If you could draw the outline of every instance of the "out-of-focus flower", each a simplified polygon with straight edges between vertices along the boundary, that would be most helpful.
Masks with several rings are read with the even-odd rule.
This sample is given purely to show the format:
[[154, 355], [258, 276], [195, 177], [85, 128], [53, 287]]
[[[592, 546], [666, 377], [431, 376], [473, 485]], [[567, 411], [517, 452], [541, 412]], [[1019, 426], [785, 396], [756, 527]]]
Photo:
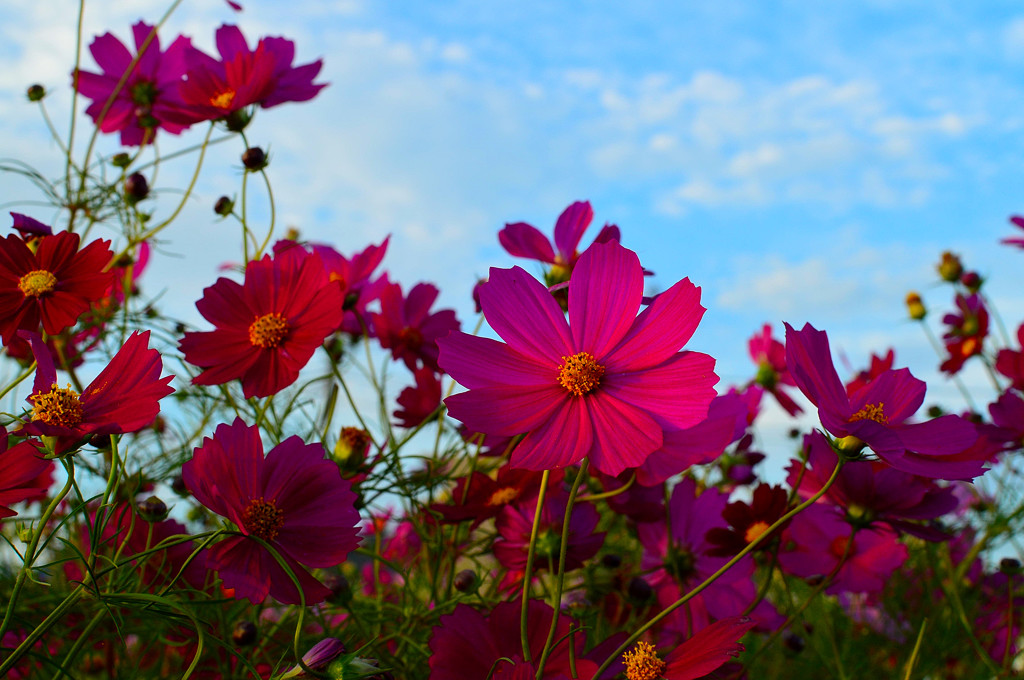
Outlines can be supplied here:
[[982, 353], [984, 341], [988, 333], [989, 321], [989, 314], [980, 296], [976, 294], [965, 296], [957, 293], [956, 302], [959, 313], [951, 313], [944, 316], [942, 321], [949, 327], [943, 337], [949, 357], [939, 366], [942, 371], [952, 374], [958, 373], [968, 358]]
[[[1024, 350], [1013, 350], [1005, 347], [998, 352], [995, 365], [997, 371], [1011, 380], [1011, 387], [1020, 390], [1024, 390]], [[1018, 342], [1024, 349], [1024, 323], [1018, 327], [1017, 334]]]
[[44, 459], [35, 445], [27, 441], [20, 442], [9, 448], [6, 428], [0, 427], [0, 469], [4, 472], [0, 478], [0, 520], [18, 514], [8, 506], [24, 501], [44, 498], [52, 482], [53, 461]]
[[[1009, 238], [1001, 239], [1000, 243], [1015, 246], [1024, 249], [1024, 238], [1020, 237], [1015, 238]], [[1024, 231], [1024, 217], [1018, 215], [1014, 215], [1009, 218], [1010, 223]]]
[[624, 654], [626, 677], [630, 680], [697, 680], [717, 669], [729, 659], [737, 656], [746, 648], [738, 642], [756, 622], [747, 617], [738, 616], [723, 619], [703, 628], [681, 645], [676, 646], [662, 661], [653, 646], [645, 642], [640, 642]]
[[267, 397], [292, 384], [314, 352], [341, 322], [342, 294], [338, 282], [329, 281], [319, 258], [300, 249], [291, 249], [272, 259], [268, 256], [247, 265], [243, 284], [222, 277], [206, 290], [196, 306], [205, 319], [215, 326], [215, 331], [187, 332], [179, 344], [186, 361], [205, 370], [192, 380], [195, 385], [216, 385], [240, 378], [245, 398]]
[[[505, 568], [519, 572], [524, 569], [530, 544], [536, 508], [536, 503], [528, 500], [504, 506], [496, 521], [498, 537], [493, 546], [494, 556]], [[601, 516], [590, 502], [576, 502], [569, 520], [566, 560], [563, 570], [568, 571], [582, 567], [585, 561], [595, 555], [604, 543], [605, 533], [595, 531]], [[556, 493], [545, 497], [534, 550], [536, 556], [535, 569], [558, 569], [562, 527], [568, 496], [564, 493]]]
[[92, 241], [79, 251], [80, 237], [75, 233], [61, 232], [51, 236], [42, 236], [34, 253], [19, 236], [10, 235], [0, 240], [0, 337], [5, 345], [9, 344], [18, 330], [38, 331], [41, 323], [46, 334], [55, 335], [72, 325], [92, 304], [103, 297], [114, 279], [113, 273], [104, 270], [114, 256], [109, 247], [110, 241]]
[[770, 324], [765, 324], [760, 333], [753, 336], [748, 342], [749, 353], [751, 358], [758, 367], [757, 373], [754, 382], [773, 394], [780, 405], [793, 417], [803, 411], [784, 390], [783, 386], [795, 386], [795, 383], [786, 366], [785, 345], [772, 337], [772, 329]]
[[704, 310], [699, 303], [699, 291], [687, 278], [669, 288], [638, 316], [644, 278], [637, 255], [615, 243], [594, 244], [581, 256], [569, 286], [569, 323], [547, 288], [520, 268], [492, 270], [480, 293], [485, 317], [506, 343], [456, 332], [439, 341], [442, 367], [470, 391], [446, 398], [449, 413], [474, 431], [508, 436], [526, 434], [512, 452], [512, 465], [532, 469], [550, 469], [568, 466], [588, 457], [596, 469], [614, 476], [626, 468], [640, 466], [652, 452], [664, 446], [664, 431], [684, 429], [705, 419], [718, 377], [713, 373], [714, 359], [704, 354], [679, 351], [695, 330]]
[[80, 93], [93, 101], [85, 110], [103, 133], [120, 132], [121, 145], [136, 146], [152, 142], [158, 128], [177, 135], [189, 125], [181, 122], [184, 104], [178, 92], [179, 84], [186, 70], [185, 52], [191, 47], [190, 39], [178, 36], [166, 50], [162, 52], [155, 27], [139, 21], [132, 27], [137, 57], [119, 40], [109, 32], [96, 37], [89, 47], [93, 57], [102, 70], [100, 74], [79, 70], [72, 74], [72, 85]]
[[404, 361], [408, 368], [415, 371], [420, 364], [438, 372], [438, 340], [452, 331], [459, 331], [459, 322], [454, 311], [449, 309], [431, 313], [430, 309], [439, 294], [438, 288], [430, 284], [419, 283], [410, 290], [408, 296], [403, 296], [400, 285], [392, 283], [384, 287], [380, 297], [381, 312], [370, 315], [373, 332], [383, 348], [391, 350], [394, 359]]
[[859, 451], [865, 444], [890, 465], [906, 472], [932, 478], [955, 479], [970, 479], [984, 473], [984, 461], [967, 450], [978, 439], [974, 426], [958, 416], [946, 415], [921, 423], [907, 423], [923, 403], [926, 388], [925, 383], [913, 377], [907, 369], [885, 371], [851, 395], [847, 393], [833, 365], [827, 335], [807, 324], [799, 333], [787, 324], [787, 363], [800, 389], [817, 407], [821, 423], [831, 434], [840, 439], [836, 444], [851, 454]]
[[[767, 532], [769, 528], [788, 511], [788, 493], [783, 487], [761, 483], [754, 490], [751, 502], [737, 501], [726, 506], [722, 513], [723, 519], [728, 523], [728, 527], [714, 527], [708, 530], [705, 539], [714, 546], [708, 551], [711, 556], [730, 556], [738, 553]], [[758, 545], [759, 550], [767, 549], [771, 545], [771, 540], [766, 539]]]
[[[284, 604], [296, 604], [303, 600], [308, 605], [323, 601], [331, 592], [301, 565], [325, 569], [340, 564], [359, 543], [356, 525], [360, 518], [354, 507], [356, 498], [347, 481], [342, 479], [334, 463], [325, 459], [321, 444], [305, 444], [296, 436], [288, 437], [265, 456], [258, 426], [247, 426], [239, 418], [230, 425], [219, 424], [212, 438], [206, 438], [182, 469], [183, 482], [198, 501], [215, 513], [234, 522], [242, 535], [224, 539], [208, 550], [209, 567], [218, 571], [225, 587], [232, 588], [237, 598], [246, 598], [258, 605], [268, 594]], [[256, 537], [276, 550], [300, 584], [302, 596], [289, 575], [265, 546], [249, 537]]]
[[869, 368], [860, 372], [852, 379], [846, 383], [846, 390], [848, 395], [852, 395], [868, 384], [875, 378], [887, 371], [892, 370], [894, 363], [894, 351], [891, 349], [882, 357], [872, 354]]
[[396, 424], [406, 428], [414, 428], [421, 424], [432, 414], [436, 412], [441, 403], [441, 383], [433, 370], [427, 367], [423, 367], [414, 372], [416, 386], [403, 389], [396, 401], [401, 408], [393, 412]]

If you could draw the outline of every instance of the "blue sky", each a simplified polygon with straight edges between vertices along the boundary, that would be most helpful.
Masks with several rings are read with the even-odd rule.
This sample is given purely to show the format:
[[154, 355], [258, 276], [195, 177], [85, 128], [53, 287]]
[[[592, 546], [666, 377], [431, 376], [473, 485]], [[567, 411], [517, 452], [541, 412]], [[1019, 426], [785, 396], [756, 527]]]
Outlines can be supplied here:
[[[300, 63], [323, 57], [322, 79], [332, 84], [313, 102], [260, 112], [249, 134], [254, 143], [270, 146], [279, 222], [348, 253], [393, 234], [386, 266], [407, 288], [423, 279], [440, 285], [443, 301], [471, 323], [470, 287], [491, 266], [511, 266], [495, 237], [504, 222], [529, 221], [548, 234], [560, 210], [576, 199], [592, 200], [597, 227], [614, 221], [662, 289], [685, 275], [702, 287], [707, 314], [692, 346], [717, 356], [723, 383], [743, 382], [754, 371], [745, 356], [746, 341], [763, 323], [810, 322], [827, 330], [855, 366], [865, 363], [869, 350], [896, 346], [898, 362], [929, 378], [938, 364], [918, 329], [904, 321], [903, 295], [919, 287], [937, 313], [950, 305], [946, 292], [932, 285], [939, 252], [950, 247], [991, 279], [992, 294], [1011, 323], [1024, 315], [1019, 256], [996, 243], [1011, 231], [1006, 216], [1023, 211], [1024, 105], [1024, 7], [1018, 3], [876, 2], [390, 2], [307, 0], [298, 4], [249, 0], [238, 15], [216, 0], [183, 3], [167, 24], [165, 41], [181, 31], [208, 49], [221, 22], [238, 23], [248, 36], [279, 35], [295, 39]], [[55, 92], [48, 105], [55, 120], [66, 121], [76, 2], [57, 0], [30, 4], [0, 0], [6, 20], [0, 30], [0, 133], [7, 155], [29, 159], [54, 172], [60, 156], [23, 94], [27, 84], [39, 81]], [[220, 194], [239, 191], [238, 144], [210, 155], [197, 192], [152, 268], [152, 286], [168, 286], [168, 302], [186, 317], [221, 261], [237, 259], [237, 232], [215, 220], [210, 207]], [[148, 0], [107, 0], [86, 5], [86, 37], [108, 30], [124, 38], [139, 17], [154, 22], [166, 5]], [[154, 211], [168, 213], [192, 166], [178, 161], [161, 171]], [[31, 198], [18, 181], [4, 181], [0, 201]], [[195, 133], [162, 142], [164, 152], [199, 139]], [[956, 399], [951, 386], [938, 376], [933, 391]], [[21, 208], [45, 221], [54, 212]]]

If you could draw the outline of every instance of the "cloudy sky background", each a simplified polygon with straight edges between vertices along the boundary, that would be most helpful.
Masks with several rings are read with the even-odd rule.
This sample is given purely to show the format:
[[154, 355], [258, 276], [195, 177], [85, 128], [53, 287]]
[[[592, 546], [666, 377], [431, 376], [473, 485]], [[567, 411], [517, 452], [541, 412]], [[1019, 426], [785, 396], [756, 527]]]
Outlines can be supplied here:
[[[597, 215], [585, 242], [606, 222], [615, 223], [649, 270], [654, 291], [687, 276], [702, 288], [707, 314], [691, 346], [716, 356], [723, 385], [745, 382], [753, 373], [745, 342], [763, 323], [813, 324], [829, 331], [835, 351], [860, 368], [871, 351], [896, 347], [898, 364], [934, 381], [931, 394], [961, 408], [952, 386], [935, 372], [938, 361], [918, 328], [905, 320], [903, 296], [919, 288], [937, 318], [951, 303], [947, 290], [935, 284], [934, 264], [943, 249], [953, 249], [990, 280], [990, 291], [1012, 328], [1024, 314], [1020, 254], [996, 243], [1012, 232], [1006, 217], [1024, 210], [1024, 9], [1017, 2], [959, 3], [934, 1], [804, 2], [550, 2], [305, 0], [296, 4], [250, 0], [235, 14], [221, 0], [184, 1], [161, 32], [165, 44], [182, 32], [209, 52], [219, 24], [238, 23], [247, 36], [280, 35], [296, 40], [299, 63], [324, 58], [321, 79], [331, 85], [310, 104], [290, 104], [259, 113], [248, 133], [251, 142], [269, 148], [278, 222], [348, 254], [393, 235], [385, 267], [407, 288], [426, 280], [441, 286], [443, 303], [473, 325], [470, 288], [490, 267], [513, 265], [495, 238], [504, 222], [527, 221], [549, 234], [558, 215], [573, 200], [590, 199]], [[61, 158], [36, 109], [23, 98], [26, 86], [37, 81], [53, 92], [46, 106], [62, 133], [70, 120], [69, 73], [74, 60], [77, 2], [0, 0], [0, 125], [1, 156], [26, 160], [51, 177], [61, 172]], [[216, 197], [240, 191], [239, 141], [212, 149], [194, 195], [142, 283], [149, 295], [165, 290], [165, 308], [199, 324], [193, 305], [224, 261], [240, 259], [238, 230], [211, 212]], [[155, 23], [168, 4], [149, 0], [103, 0], [86, 5], [82, 67], [96, 68], [84, 46], [107, 30], [126, 40], [138, 18]], [[170, 213], [195, 164], [191, 157], [164, 165], [155, 183], [157, 218]], [[30, 204], [41, 197], [27, 182], [8, 175], [0, 183], [0, 203], [48, 222], [57, 212]], [[161, 138], [162, 153], [202, 140], [194, 130], [181, 139]], [[263, 217], [264, 195], [252, 193], [253, 215]], [[115, 138], [104, 138], [98, 151], [108, 155], [118, 150]], [[972, 372], [965, 380], [984, 390], [985, 376]]]

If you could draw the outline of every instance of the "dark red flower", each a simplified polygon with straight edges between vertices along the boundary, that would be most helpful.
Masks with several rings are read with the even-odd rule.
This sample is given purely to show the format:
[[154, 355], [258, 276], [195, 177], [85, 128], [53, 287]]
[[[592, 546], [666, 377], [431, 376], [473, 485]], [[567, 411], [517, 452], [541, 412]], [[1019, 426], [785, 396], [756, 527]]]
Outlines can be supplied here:
[[17, 515], [9, 506], [23, 501], [39, 499], [45, 497], [52, 482], [53, 461], [44, 459], [35, 445], [27, 441], [21, 442], [8, 449], [8, 437], [5, 428], [0, 427], [0, 487], [0, 519]]
[[239, 418], [232, 425], [219, 424], [212, 438], [207, 438], [182, 467], [182, 479], [198, 501], [215, 513], [234, 522], [242, 535], [225, 539], [209, 549], [209, 566], [218, 571], [225, 587], [234, 589], [235, 596], [259, 604], [268, 594], [285, 604], [297, 604], [303, 599], [288, 574], [262, 543], [249, 539], [254, 536], [275, 549], [299, 581], [306, 605], [323, 601], [331, 592], [300, 565], [321, 568], [332, 567], [344, 561], [350, 552], [358, 546], [356, 497], [333, 463], [325, 459], [321, 444], [305, 444], [296, 436], [287, 438], [265, 456], [258, 426], [247, 426]]
[[[782, 487], [762, 483], [755, 488], [751, 503], [740, 501], [730, 503], [722, 512], [723, 519], [728, 523], [729, 527], [713, 527], [707, 531], [706, 540], [712, 546], [708, 554], [714, 556], [730, 556], [739, 553], [750, 543], [759, 538], [778, 520], [788, 511], [788, 492]], [[767, 539], [758, 545], [758, 549], [767, 549], [772, 542]]]
[[[472, 519], [476, 525], [491, 517], [496, 517], [507, 505], [535, 498], [540, 487], [541, 473], [528, 470], [512, 468], [506, 464], [499, 469], [494, 479], [481, 472], [475, 472], [468, 477], [461, 477], [451, 493], [451, 501], [447, 503], [437, 503], [431, 506], [431, 510], [440, 514], [445, 522], [459, 522]], [[560, 482], [564, 471], [559, 470], [552, 473], [548, 488], [552, 489]]]
[[240, 378], [245, 398], [270, 396], [293, 383], [316, 349], [340, 325], [343, 299], [339, 284], [328, 279], [319, 258], [295, 247], [272, 259], [268, 256], [248, 264], [243, 285], [223, 277], [204, 290], [203, 298], [195, 304], [201, 314], [217, 328], [212, 331], [186, 333], [180, 344], [185, 360], [205, 370], [192, 380], [196, 385], [216, 385]]
[[[1024, 350], [1013, 350], [1006, 348], [1000, 350], [997, 355], [995, 366], [997, 371], [1011, 380], [1011, 387], [1015, 388], [1019, 390], [1024, 390]], [[1018, 342], [1024, 349], [1024, 323], [1018, 327], [1017, 334]]]
[[31, 420], [22, 427], [19, 433], [57, 438], [56, 452], [63, 453], [84, 437], [135, 432], [151, 424], [159, 413], [159, 400], [175, 391], [168, 385], [174, 376], [160, 377], [162, 366], [160, 353], [148, 347], [150, 332], [134, 332], [107, 365], [80, 395], [72, 389], [59, 387], [51, 356], [41, 338], [33, 334], [28, 337], [38, 365], [33, 390], [27, 400], [32, 406]]
[[[525, 567], [537, 503], [525, 499], [513, 505], [506, 505], [497, 517], [496, 526], [499, 538], [494, 543], [493, 552], [497, 560], [506, 568], [513, 571], [522, 571]], [[584, 561], [594, 556], [604, 543], [605, 532], [594, 532], [601, 517], [592, 503], [578, 502], [573, 507], [569, 522], [565, 571], [583, 567]], [[568, 495], [563, 492], [548, 495], [544, 500], [535, 549], [535, 568], [558, 568], [562, 527]]]
[[384, 287], [380, 298], [381, 312], [371, 315], [373, 332], [383, 348], [391, 350], [394, 359], [404, 361], [409, 370], [416, 370], [419, 364], [439, 372], [437, 340], [460, 328], [460, 324], [453, 310], [448, 309], [430, 313], [430, 309], [440, 292], [435, 286], [425, 283], [419, 283], [411, 289], [407, 297], [403, 297], [400, 284], [390, 283]]
[[737, 616], [723, 619], [703, 628], [668, 654], [663, 661], [659, 658], [653, 646], [642, 641], [625, 653], [626, 677], [632, 680], [696, 680], [705, 676], [718, 668], [732, 657], [738, 656], [745, 648], [738, 642], [756, 622], [747, 617]]
[[397, 399], [397, 403], [401, 408], [392, 412], [397, 424], [402, 427], [413, 428], [421, 424], [432, 414], [436, 412], [441, 403], [441, 383], [433, 370], [428, 367], [423, 367], [413, 372], [417, 384], [413, 387], [407, 387], [402, 391]]
[[949, 357], [939, 366], [942, 371], [952, 374], [959, 372], [966, 360], [982, 352], [984, 341], [988, 333], [989, 315], [980, 295], [974, 294], [966, 297], [957, 293], [956, 302], [959, 313], [951, 313], [944, 316], [942, 321], [949, 327], [943, 337]]
[[10, 343], [18, 330], [39, 331], [40, 321], [46, 334], [54, 335], [73, 325], [90, 306], [103, 297], [113, 281], [114, 275], [105, 269], [113, 257], [108, 241], [94, 240], [79, 251], [80, 236], [69, 231], [39, 238], [37, 250], [33, 252], [20, 237], [12, 235], [0, 240], [0, 337], [5, 345]]
[[848, 395], [852, 395], [883, 373], [893, 369], [894, 361], [894, 351], [890, 348], [884, 357], [880, 357], [874, 354], [871, 356], [869, 368], [860, 372], [852, 379], [846, 383], [846, 390]]

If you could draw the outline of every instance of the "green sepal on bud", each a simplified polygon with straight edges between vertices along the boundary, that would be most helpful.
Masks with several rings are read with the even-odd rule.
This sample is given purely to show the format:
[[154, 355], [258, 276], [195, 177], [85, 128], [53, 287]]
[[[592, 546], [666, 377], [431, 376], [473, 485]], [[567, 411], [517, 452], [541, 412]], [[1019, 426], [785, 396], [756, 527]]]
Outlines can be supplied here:
[[161, 522], [167, 518], [169, 510], [166, 504], [159, 498], [155, 496], [151, 496], [146, 499], [137, 503], [136, 508], [140, 516], [146, 521], [152, 523]]
[[45, 88], [40, 84], [33, 84], [27, 88], [26, 95], [30, 102], [39, 102], [47, 95]]
[[131, 164], [132, 160], [131, 156], [128, 153], [120, 152], [111, 157], [111, 164], [118, 168], [126, 168]]
[[221, 217], [226, 217], [232, 214], [234, 209], [234, 201], [227, 196], [220, 196], [217, 200], [214, 206], [214, 212]]

